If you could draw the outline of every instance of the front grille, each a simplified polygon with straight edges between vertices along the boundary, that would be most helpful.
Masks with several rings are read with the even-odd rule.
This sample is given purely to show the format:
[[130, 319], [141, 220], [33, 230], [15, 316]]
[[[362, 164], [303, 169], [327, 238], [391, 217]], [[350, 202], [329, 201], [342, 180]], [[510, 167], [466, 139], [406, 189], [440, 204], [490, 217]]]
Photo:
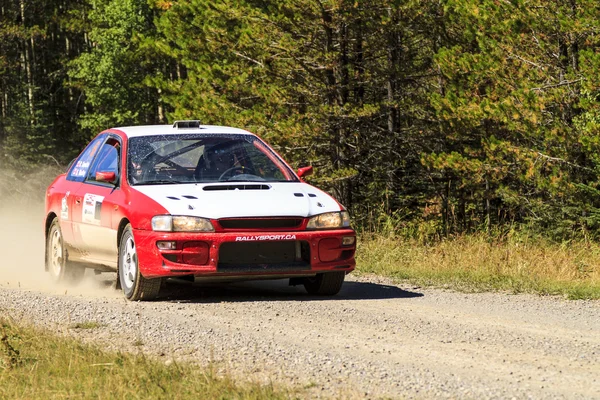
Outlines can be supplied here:
[[220, 247], [218, 268], [219, 272], [265, 272], [307, 270], [310, 269], [310, 248], [308, 242], [302, 241], [259, 241], [255, 242], [233, 242], [223, 243]]
[[223, 219], [219, 220], [219, 224], [225, 229], [292, 229], [300, 227], [303, 220], [300, 218], [240, 218], [238, 219]]

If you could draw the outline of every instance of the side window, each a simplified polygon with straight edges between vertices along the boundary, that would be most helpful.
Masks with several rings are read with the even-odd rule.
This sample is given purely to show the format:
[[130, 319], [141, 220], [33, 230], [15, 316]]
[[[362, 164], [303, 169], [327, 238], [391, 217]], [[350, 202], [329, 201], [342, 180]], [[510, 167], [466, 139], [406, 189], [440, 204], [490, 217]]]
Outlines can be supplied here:
[[82, 182], [88, 174], [89, 168], [102, 143], [105, 139], [105, 135], [100, 135], [89, 144], [88, 146], [74, 162], [73, 162], [67, 175], [67, 180], [73, 181]]
[[91, 182], [95, 182], [97, 172], [114, 172], [118, 179], [119, 165], [120, 145], [118, 141], [113, 138], [109, 138], [102, 146], [99, 151], [92, 166], [89, 171], [87, 181]]

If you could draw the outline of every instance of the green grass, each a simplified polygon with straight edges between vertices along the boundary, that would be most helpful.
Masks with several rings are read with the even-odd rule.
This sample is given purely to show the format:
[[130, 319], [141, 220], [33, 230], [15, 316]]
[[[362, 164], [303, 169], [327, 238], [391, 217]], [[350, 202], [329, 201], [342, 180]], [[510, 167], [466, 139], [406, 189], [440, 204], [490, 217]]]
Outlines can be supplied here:
[[390, 235], [372, 234], [362, 234], [359, 239], [357, 254], [357, 273], [371, 273], [394, 278], [399, 281], [407, 281], [417, 285], [442, 287], [463, 291], [504, 291], [559, 295], [572, 299], [600, 299], [600, 245], [585, 240], [556, 243], [541, 238], [531, 239], [523, 235], [517, 235], [493, 238], [484, 234], [463, 235], [432, 243]]
[[189, 364], [165, 363], [140, 355], [105, 352], [94, 346], [86, 345], [72, 339], [54, 336], [46, 332], [18, 325], [4, 318], [0, 320], [0, 399], [9, 399], [143, 399], [284, 399], [296, 397], [297, 393], [270, 385], [260, 385], [256, 383], [235, 383], [231, 377], [221, 377], [211, 368], [201, 368]]

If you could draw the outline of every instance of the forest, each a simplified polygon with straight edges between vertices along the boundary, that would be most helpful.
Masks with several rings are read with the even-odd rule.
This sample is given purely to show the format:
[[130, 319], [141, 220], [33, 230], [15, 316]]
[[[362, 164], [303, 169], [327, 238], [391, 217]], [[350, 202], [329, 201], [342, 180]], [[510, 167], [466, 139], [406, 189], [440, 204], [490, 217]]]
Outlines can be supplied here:
[[316, 173], [310, 182], [332, 192], [352, 213], [356, 226], [376, 228], [390, 220], [399, 229], [413, 229], [437, 237], [470, 232], [488, 232], [525, 227], [555, 238], [600, 237], [600, 2], [594, 0], [240, 0], [0, 0], [0, 168], [27, 172], [48, 164], [66, 165], [94, 135], [114, 126], [169, 123], [179, 119], [199, 119], [203, 123], [247, 128], [271, 143], [294, 168], [313, 164]]

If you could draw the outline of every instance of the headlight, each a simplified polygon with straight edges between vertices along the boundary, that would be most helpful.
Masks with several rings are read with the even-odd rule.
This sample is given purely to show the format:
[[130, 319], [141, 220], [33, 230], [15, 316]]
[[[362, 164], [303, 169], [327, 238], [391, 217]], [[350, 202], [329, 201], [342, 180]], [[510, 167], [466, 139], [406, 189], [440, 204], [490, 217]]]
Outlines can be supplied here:
[[186, 216], [180, 216], [160, 215], [152, 218], [152, 230], [157, 231], [194, 232], [213, 232], [214, 228], [211, 222], [207, 219], [198, 217]]
[[311, 218], [307, 225], [307, 229], [326, 229], [348, 227], [350, 226], [350, 219], [348, 211], [342, 211], [340, 212], [333, 212], [321, 214]]
[[159, 216], [156, 216], [152, 218], [152, 229], [155, 231], [172, 231], [172, 216], [168, 215], [163, 215]]

